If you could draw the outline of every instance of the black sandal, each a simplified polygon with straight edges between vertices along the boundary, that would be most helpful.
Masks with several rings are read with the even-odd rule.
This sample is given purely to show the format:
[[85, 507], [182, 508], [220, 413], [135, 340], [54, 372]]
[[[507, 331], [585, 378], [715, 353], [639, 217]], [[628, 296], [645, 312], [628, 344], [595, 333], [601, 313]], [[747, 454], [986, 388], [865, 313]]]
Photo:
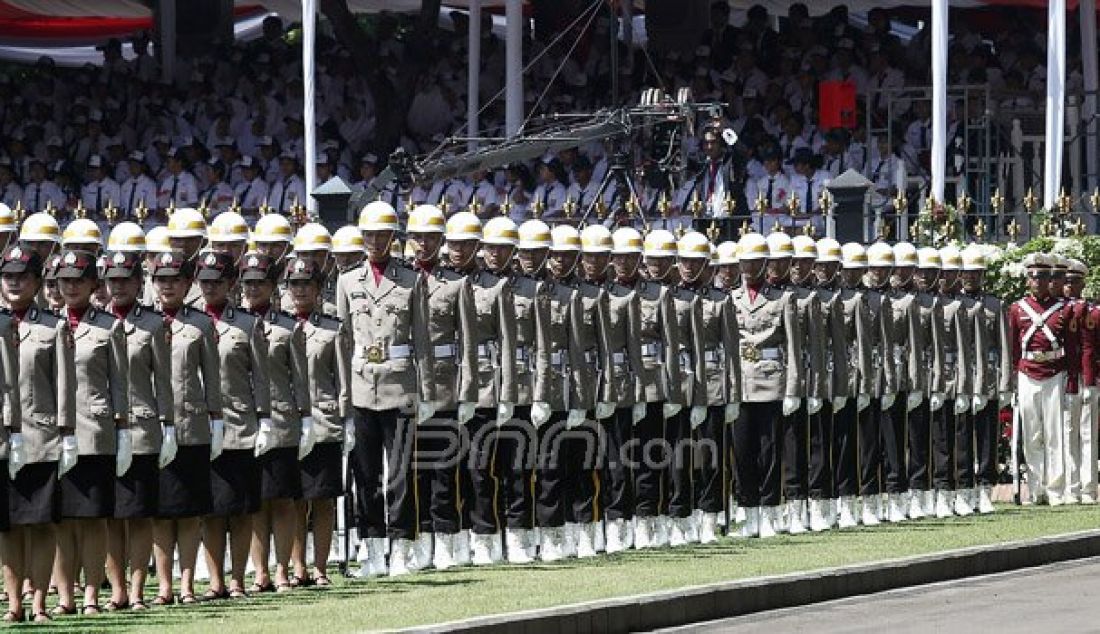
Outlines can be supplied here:
[[59, 604], [50, 611], [50, 616], [69, 616], [77, 614], [77, 608], [74, 606], [67, 607]]
[[263, 585], [254, 582], [247, 591], [251, 594], [272, 593], [276, 591], [276, 586], [270, 580], [267, 584]]
[[318, 587], [328, 587], [332, 585], [331, 581], [326, 575], [322, 574], [317, 576], [314, 580], [314, 584]]
[[95, 604], [88, 604], [83, 606], [82, 611], [82, 616], [96, 616], [102, 614], [102, 610], [99, 605]]
[[54, 619], [45, 611], [41, 611], [34, 614], [31, 620], [35, 623], [45, 623], [50, 622]]
[[0, 619], [1, 620], [6, 623], [20, 623], [25, 621], [25, 614], [21, 612], [19, 613], [13, 612], [15, 611], [8, 610]]
[[224, 589], [220, 591], [216, 591], [212, 589], [209, 589], [202, 595], [201, 600], [205, 602], [210, 601], [224, 600], [229, 598], [230, 595], [228, 591]]
[[194, 605], [199, 603], [199, 601], [193, 593], [189, 593], [185, 594], [180, 594], [178, 602], [182, 605]]
[[149, 609], [149, 606], [142, 600], [138, 600], [131, 603], [130, 608], [131, 611], [145, 611]]
[[110, 601], [105, 605], [104, 609], [109, 612], [112, 612], [129, 609], [131, 605], [129, 601], [124, 601], [120, 603], [114, 601]]
[[228, 596], [229, 600], [234, 600], [249, 599], [249, 594], [245, 590], [239, 589], [234, 589], [229, 591]]
[[152, 600], [152, 605], [157, 606], [172, 606], [175, 602], [175, 597], [171, 595], [168, 596], [158, 595]]

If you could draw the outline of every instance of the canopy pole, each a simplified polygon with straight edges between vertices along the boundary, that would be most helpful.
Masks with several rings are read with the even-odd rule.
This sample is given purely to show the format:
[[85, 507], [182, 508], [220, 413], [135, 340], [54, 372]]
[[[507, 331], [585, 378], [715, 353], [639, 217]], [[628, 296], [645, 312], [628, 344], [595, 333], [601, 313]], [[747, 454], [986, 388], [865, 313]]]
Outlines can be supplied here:
[[931, 189], [928, 196], [940, 203], [944, 202], [945, 177], [946, 167], [947, 123], [946, 119], [947, 103], [948, 20], [948, 0], [933, 0], [931, 16], [932, 78], [932, 117], [931, 170]]
[[523, 0], [507, 0], [505, 18], [506, 16], [506, 131], [508, 137], [515, 137], [519, 132], [523, 121], [524, 97], [522, 67], [524, 21], [523, 10]]
[[1081, 0], [1079, 5], [1082, 69], [1085, 94], [1082, 115], [1086, 125], [1086, 170], [1087, 192], [1093, 192], [1100, 184], [1100, 164], [1100, 150], [1098, 146], [1100, 127], [1096, 119], [1098, 101], [1097, 92], [1100, 88], [1100, 79], [1098, 81], [1096, 0]]
[[1050, 0], [1048, 6], [1048, 33], [1045, 158], [1044, 175], [1043, 208], [1048, 209], [1054, 208], [1061, 186], [1065, 122], [1064, 118], [1065, 114], [1065, 61], [1066, 9], [1065, 0]]
[[316, 202], [311, 195], [316, 188], [316, 156], [315, 91], [315, 75], [314, 68], [315, 62], [316, 0], [302, 0], [303, 76], [303, 116], [304, 138], [305, 187], [306, 193], [305, 200], [299, 202], [307, 207], [312, 212], [316, 210]]
[[481, 40], [481, 0], [470, 0], [469, 7], [468, 48], [467, 123], [468, 151], [475, 151], [479, 145], [475, 139], [480, 135], [478, 116], [480, 95], [480, 62], [481, 54], [480, 50]]

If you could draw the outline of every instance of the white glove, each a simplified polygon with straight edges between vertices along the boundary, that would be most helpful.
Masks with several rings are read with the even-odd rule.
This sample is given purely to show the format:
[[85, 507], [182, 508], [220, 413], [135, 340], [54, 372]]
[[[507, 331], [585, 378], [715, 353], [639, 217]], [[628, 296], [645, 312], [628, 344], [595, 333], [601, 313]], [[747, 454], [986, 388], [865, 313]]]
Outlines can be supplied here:
[[350, 455], [354, 448], [356, 443], [354, 424], [354, 418], [349, 416], [345, 418], [344, 425], [344, 435], [343, 452], [345, 456]]
[[789, 416], [798, 410], [802, 400], [798, 397], [784, 397], [782, 404], [782, 414], [785, 416]]
[[1078, 394], [1065, 394], [1063, 397], [1063, 405], [1066, 410], [1069, 410], [1079, 403], [1080, 395]]
[[130, 429], [118, 429], [116, 432], [117, 445], [116, 452], [116, 475], [120, 477], [124, 476], [129, 469], [132, 463], [133, 453], [132, 434]]
[[14, 479], [19, 471], [25, 465], [25, 455], [23, 445], [23, 439], [21, 433], [15, 432], [10, 435], [9, 442], [9, 456], [8, 460], [9, 474], [10, 478]]
[[59, 477], [64, 475], [74, 467], [78, 459], [78, 447], [75, 435], [70, 435], [62, 437], [62, 450], [59, 462]]
[[930, 411], [935, 412], [942, 408], [944, 404], [944, 395], [941, 393], [932, 393], [929, 399], [930, 407]]
[[1081, 394], [1083, 400], [1091, 400], [1095, 398], [1100, 392], [1100, 388], [1094, 387], [1085, 387], [1081, 389], [1080, 395]]
[[259, 426], [255, 441], [254, 454], [257, 457], [261, 456], [272, 448], [271, 444], [272, 422], [270, 418], [263, 418], [259, 420]]
[[677, 404], [673, 404], [665, 403], [662, 407], [663, 416], [666, 420], [671, 418], [678, 414], [681, 410], [682, 406]]
[[547, 422], [551, 415], [550, 405], [545, 402], [534, 402], [531, 407], [531, 421], [534, 426], [538, 427]]
[[896, 399], [896, 393], [889, 393], [882, 396], [880, 402], [880, 407], [882, 411], [886, 411], [890, 409], [894, 404]]
[[807, 397], [807, 411], [809, 415], [813, 415], [817, 413], [822, 409], [823, 405], [823, 399], [816, 397]]
[[635, 425], [645, 418], [647, 407], [647, 403], [635, 403], [632, 408], [632, 423]]
[[596, 403], [595, 414], [595, 418], [598, 420], [604, 420], [611, 417], [615, 411], [615, 406], [613, 403], [605, 402]]
[[707, 406], [692, 406], [689, 413], [689, 422], [692, 430], [698, 428], [707, 418]]
[[164, 425], [162, 443], [159, 454], [158, 462], [158, 466], [162, 469], [171, 463], [176, 457], [178, 450], [178, 446], [176, 432], [176, 428], [172, 425]]
[[923, 393], [919, 391], [910, 391], [907, 396], [907, 411], [910, 412], [919, 407], [923, 400]]
[[964, 395], [959, 395], [956, 397], [954, 410], [955, 414], [962, 414], [970, 409], [970, 400], [968, 396]]
[[460, 403], [457, 412], [457, 422], [460, 424], [466, 424], [474, 417], [476, 410], [476, 403]]
[[987, 406], [988, 402], [987, 396], [979, 395], [975, 395], [972, 399], [972, 413], [977, 414], [983, 410]]
[[567, 429], [571, 429], [582, 426], [585, 420], [585, 410], [577, 409], [570, 409], [567, 414], [566, 427]]
[[740, 403], [736, 402], [726, 404], [724, 414], [724, 420], [726, 424], [734, 424], [739, 417], [740, 411]]
[[511, 420], [514, 416], [514, 404], [502, 402], [498, 404], [496, 423], [498, 426], [502, 426]]
[[214, 419], [210, 420], [211, 438], [210, 460], [212, 461], [221, 455], [223, 449], [224, 437], [224, 421], [221, 419]]
[[313, 449], [316, 442], [316, 438], [313, 432], [313, 418], [309, 416], [301, 418], [301, 433], [299, 441], [298, 456], [299, 460], [306, 458]]
[[417, 423], [422, 424], [432, 419], [437, 410], [433, 404], [424, 402], [420, 402], [417, 406]]
[[870, 405], [871, 399], [870, 395], [861, 394], [857, 396], [856, 406], [857, 408], [857, 413], [864, 411]]

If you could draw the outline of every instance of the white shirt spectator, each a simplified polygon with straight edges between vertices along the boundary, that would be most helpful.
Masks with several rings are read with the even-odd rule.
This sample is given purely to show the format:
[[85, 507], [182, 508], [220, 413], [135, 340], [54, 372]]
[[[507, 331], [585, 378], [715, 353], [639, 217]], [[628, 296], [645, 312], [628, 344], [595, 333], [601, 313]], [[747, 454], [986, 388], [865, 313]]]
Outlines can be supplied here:
[[272, 185], [268, 203], [278, 213], [288, 213], [295, 204], [307, 204], [304, 181], [296, 174], [292, 174], [288, 179], [278, 181]]
[[145, 208], [152, 210], [156, 208], [158, 203], [157, 196], [157, 190], [155, 182], [148, 176], [142, 174], [136, 177], [131, 177], [123, 181], [121, 187], [121, 197], [119, 204], [125, 216], [131, 216], [134, 210], [140, 207], [143, 201]]
[[186, 171], [182, 171], [177, 175], [168, 174], [164, 179], [158, 192], [158, 206], [163, 209], [167, 209], [172, 201], [176, 208], [196, 206], [198, 201], [198, 194], [196, 182], [193, 175]]
[[234, 191], [230, 185], [223, 181], [219, 181], [218, 183], [208, 188], [201, 193], [199, 199], [200, 206], [205, 204], [208, 209], [219, 212], [228, 210], [233, 203]]
[[40, 183], [32, 181], [28, 183], [23, 193], [23, 208], [29, 213], [45, 210], [47, 203], [52, 203], [53, 208], [61, 210], [66, 206], [66, 196], [56, 184], [49, 180], [44, 180]]
[[249, 182], [243, 182], [236, 187], [235, 194], [239, 204], [247, 213], [252, 214], [261, 206], [268, 197], [269, 189], [267, 183], [258, 176]]
[[106, 177], [101, 180], [87, 183], [81, 189], [81, 199], [85, 208], [90, 211], [100, 213], [111, 204], [118, 205], [121, 198], [119, 185], [112, 178]]

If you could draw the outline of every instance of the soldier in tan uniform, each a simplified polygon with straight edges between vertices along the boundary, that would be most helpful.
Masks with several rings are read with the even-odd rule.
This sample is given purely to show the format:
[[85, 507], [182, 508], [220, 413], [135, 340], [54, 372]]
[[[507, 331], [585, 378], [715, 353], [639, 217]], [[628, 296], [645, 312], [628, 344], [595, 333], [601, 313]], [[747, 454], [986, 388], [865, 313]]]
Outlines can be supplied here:
[[[397, 214], [388, 204], [378, 201], [368, 204], [360, 214], [359, 227], [363, 232], [369, 260], [364, 266], [344, 272], [338, 282], [336, 297], [339, 318], [350, 328], [353, 336], [352, 377], [352, 403], [355, 409], [355, 448], [349, 459], [355, 477], [358, 534], [367, 541], [361, 545], [375, 570], [385, 569], [384, 548], [386, 535], [391, 543], [389, 574], [406, 574], [417, 522], [413, 485], [409, 480], [413, 421], [426, 421], [434, 415], [434, 356], [427, 327], [427, 287], [422, 275], [390, 257], [390, 246], [398, 229]], [[389, 480], [383, 484], [383, 455], [387, 456]]]
[[106, 553], [106, 518], [113, 517], [116, 470], [129, 467], [132, 456], [131, 434], [128, 428], [129, 398], [127, 344], [122, 322], [92, 306], [91, 300], [99, 285], [95, 257], [87, 251], [63, 251], [57, 275], [66, 304], [64, 315], [72, 332], [76, 382], [76, 437], [79, 457], [71, 469], [61, 472], [62, 521], [57, 526], [58, 547], [54, 567], [54, 581], [58, 589], [59, 601], [54, 614], [76, 613], [73, 586], [83, 567], [85, 582], [83, 614], [99, 614], [98, 594], [103, 578]]
[[229, 255], [234, 263], [239, 265], [248, 248], [249, 232], [248, 225], [245, 220], [239, 213], [232, 211], [223, 211], [213, 218], [208, 228], [208, 235], [209, 247], [211, 251], [225, 253]]
[[307, 368], [305, 335], [294, 316], [273, 307], [279, 267], [270, 257], [253, 253], [244, 256], [240, 268], [240, 280], [245, 308], [258, 317], [257, 327], [262, 329], [266, 350], [265, 377], [270, 386], [270, 421], [261, 420], [254, 443], [260, 478], [260, 507], [253, 517], [251, 555], [256, 574], [256, 583], [262, 587], [270, 584], [269, 567], [270, 543], [274, 543], [276, 567], [274, 585], [283, 590], [299, 584], [302, 580], [290, 578], [289, 566], [296, 528], [296, 501], [301, 498], [302, 488], [298, 460], [310, 451], [314, 442]]
[[144, 284], [141, 302], [149, 307], [159, 308], [159, 296], [153, 280], [151, 271], [155, 268], [157, 259], [164, 253], [169, 253], [173, 251], [167, 236], [167, 226], [159, 225], [150, 229], [145, 237], [144, 261], [143, 265], [144, 275]]
[[[182, 252], [188, 260], [195, 261], [207, 239], [207, 227], [202, 213], [192, 208], [180, 208], [171, 213], [167, 225], [167, 236], [172, 249]], [[189, 290], [184, 302], [189, 306], [199, 306], [202, 302], [202, 293], [199, 285], [196, 281]]]
[[[335, 315], [335, 290], [336, 276], [332, 275], [335, 265], [331, 253], [333, 247], [331, 233], [322, 225], [312, 221], [301, 226], [296, 233], [294, 239], [294, 255], [299, 258], [311, 261], [315, 267], [324, 272], [325, 282], [322, 292], [323, 308], [330, 315]], [[288, 290], [284, 290], [281, 301], [285, 306], [291, 306], [292, 302]]]
[[732, 293], [738, 325], [742, 374], [742, 386], [740, 414], [734, 425], [734, 446], [738, 488], [738, 504], [746, 508], [742, 537], [771, 537], [775, 535], [781, 494], [780, 450], [777, 444], [782, 417], [791, 415], [800, 408], [803, 376], [801, 344], [802, 340], [794, 296], [766, 284], [765, 270], [769, 254], [768, 244], [761, 234], [748, 233], [739, 242], [739, 261], [744, 285]]
[[[212, 582], [204, 598], [240, 597], [244, 592], [244, 575], [252, 533], [252, 515], [260, 510], [261, 474], [255, 454], [258, 428], [271, 428], [271, 389], [267, 371], [267, 342], [262, 322], [253, 314], [229, 303], [229, 292], [238, 280], [238, 269], [227, 254], [210, 252], [199, 256], [196, 279], [202, 291], [202, 309], [213, 322], [214, 335], [220, 366], [220, 390], [224, 405], [224, 424], [212, 429], [210, 476], [212, 509], [204, 524], [203, 541]], [[227, 588], [223, 573], [228, 532], [231, 552], [231, 577]], [[258, 577], [251, 589], [254, 593], [273, 590]], [[181, 602], [188, 603], [189, 599], [183, 596]]]
[[156, 516], [159, 484], [159, 459], [166, 437], [161, 426], [172, 427], [173, 399], [171, 380], [171, 351], [167, 328], [162, 314], [138, 303], [142, 282], [142, 262], [138, 251], [108, 251], [103, 260], [104, 278], [111, 300], [108, 310], [122, 325], [127, 344], [129, 397], [130, 405], [129, 429], [133, 451], [132, 463], [116, 479], [114, 519], [108, 521], [107, 575], [112, 587], [112, 603], [115, 609], [144, 609], [144, 584], [147, 566], [152, 550], [152, 518]]
[[[337, 230], [332, 236], [332, 252], [334, 268], [330, 277], [338, 279], [339, 275], [361, 265], [366, 255], [365, 243], [362, 234], [356, 226], [348, 225]], [[335, 291], [332, 296], [335, 298]]]
[[[971, 502], [966, 495], [959, 491], [959, 478], [973, 479], [973, 453], [969, 445], [972, 433], [967, 434], [970, 408], [970, 396], [973, 392], [973, 367], [972, 358], [975, 353], [972, 329], [973, 323], [967, 316], [966, 306], [959, 294], [959, 273], [961, 269], [961, 255], [956, 247], [944, 247], [940, 252], [942, 270], [939, 282], [939, 294], [943, 311], [944, 339], [945, 406], [932, 423], [933, 481], [936, 492], [936, 516], [943, 518], [956, 514], [964, 516], [974, 513]], [[960, 461], [958, 442], [961, 438], [965, 442], [962, 452], [968, 456]], [[962, 473], [956, 467], [966, 465]]]
[[159, 588], [153, 605], [170, 605], [176, 600], [172, 590], [172, 575], [174, 554], [178, 545], [181, 576], [181, 597], [194, 596], [194, 568], [199, 546], [201, 519], [211, 511], [210, 462], [215, 429], [221, 443], [222, 414], [221, 374], [214, 325], [208, 316], [187, 306], [184, 301], [193, 284], [194, 263], [177, 250], [159, 254], [154, 261], [150, 273], [157, 291], [171, 346], [172, 362], [173, 424], [163, 428], [165, 438], [160, 457], [159, 497], [157, 519], [154, 524], [154, 548]]
[[718, 257], [717, 269], [715, 273], [714, 286], [729, 293], [741, 285], [741, 279], [738, 261], [738, 246], [736, 241], [725, 241], [717, 245], [716, 250]]
[[944, 369], [944, 325], [941, 302], [935, 291], [941, 263], [939, 252], [936, 248], [924, 247], [917, 251], [918, 264], [910, 285], [916, 294], [918, 309], [919, 333], [922, 342], [920, 367], [922, 376], [926, 377], [924, 392], [925, 401], [912, 412], [909, 418], [909, 473], [911, 497], [909, 513], [910, 519], [935, 515], [935, 496], [932, 484], [930, 461], [931, 457], [931, 429], [932, 419], [944, 405], [945, 376]]
[[4, 298], [11, 312], [10, 337], [16, 351], [7, 353], [16, 363], [5, 363], [5, 372], [18, 377], [18, 402], [10, 399], [4, 413], [12, 434], [9, 440], [5, 431], [10, 481], [7, 489], [10, 530], [1, 533], [3, 569], [11, 616], [4, 620], [22, 620], [24, 579], [28, 579], [33, 593], [32, 610], [34, 622], [50, 621], [46, 608], [46, 597], [56, 546], [53, 524], [60, 519], [59, 467], [70, 470], [77, 460], [76, 423], [76, 379], [72, 332], [66, 320], [38, 307], [34, 301], [41, 285], [43, 260], [37, 252], [18, 245], [8, 245], [0, 259]]

